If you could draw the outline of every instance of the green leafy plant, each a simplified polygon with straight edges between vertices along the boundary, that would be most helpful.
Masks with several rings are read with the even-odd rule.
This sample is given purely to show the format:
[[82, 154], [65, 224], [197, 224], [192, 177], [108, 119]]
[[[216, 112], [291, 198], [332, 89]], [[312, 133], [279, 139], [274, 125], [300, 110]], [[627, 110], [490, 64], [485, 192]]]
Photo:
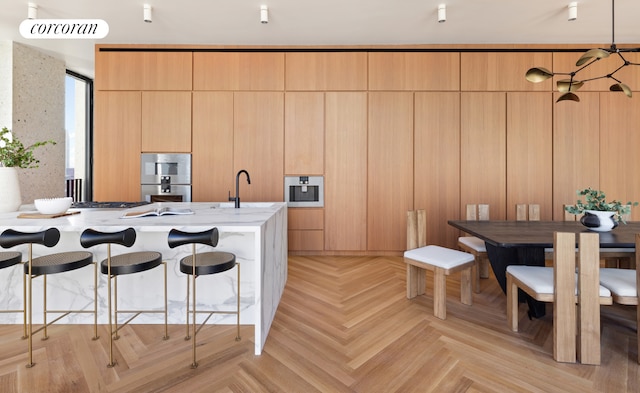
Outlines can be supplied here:
[[616, 212], [615, 217], [619, 222], [626, 223], [623, 217], [631, 212], [631, 207], [640, 204], [637, 202], [628, 202], [623, 204], [622, 202], [615, 200], [607, 202], [605, 192], [589, 188], [577, 191], [577, 195], [584, 196], [585, 201], [578, 199], [575, 205], [566, 206], [565, 210], [572, 214], [581, 214], [588, 210], [599, 211], [611, 211]]
[[35, 158], [33, 152], [35, 148], [50, 144], [54, 145], [57, 143], [51, 140], [47, 141], [37, 142], [27, 147], [24, 146], [18, 139], [14, 137], [10, 130], [5, 127], [3, 127], [0, 133], [0, 166], [6, 167], [29, 168], [38, 168], [39, 160]]

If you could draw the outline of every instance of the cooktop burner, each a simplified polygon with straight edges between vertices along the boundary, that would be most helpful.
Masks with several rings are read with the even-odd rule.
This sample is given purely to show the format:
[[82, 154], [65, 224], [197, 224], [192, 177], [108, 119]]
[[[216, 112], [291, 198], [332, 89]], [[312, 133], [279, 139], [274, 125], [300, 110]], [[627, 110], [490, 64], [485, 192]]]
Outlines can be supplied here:
[[146, 201], [134, 202], [104, 202], [87, 201], [83, 202], [73, 202], [71, 207], [74, 208], [130, 208], [145, 205], [151, 203]]

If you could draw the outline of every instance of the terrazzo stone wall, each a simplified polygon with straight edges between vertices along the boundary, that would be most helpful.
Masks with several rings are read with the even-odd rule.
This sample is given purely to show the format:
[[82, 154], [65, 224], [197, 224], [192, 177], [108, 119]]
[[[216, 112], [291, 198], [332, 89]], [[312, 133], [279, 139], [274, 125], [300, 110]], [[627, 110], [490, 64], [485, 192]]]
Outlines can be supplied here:
[[33, 199], [64, 196], [65, 190], [65, 131], [64, 127], [65, 105], [65, 79], [66, 71], [64, 62], [25, 45], [13, 42], [0, 42], [0, 127], [7, 126], [27, 147], [36, 141], [53, 140], [58, 144], [44, 146], [35, 150], [35, 156], [40, 160], [39, 169], [20, 169], [19, 173], [22, 199], [23, 204], [33, 203]]

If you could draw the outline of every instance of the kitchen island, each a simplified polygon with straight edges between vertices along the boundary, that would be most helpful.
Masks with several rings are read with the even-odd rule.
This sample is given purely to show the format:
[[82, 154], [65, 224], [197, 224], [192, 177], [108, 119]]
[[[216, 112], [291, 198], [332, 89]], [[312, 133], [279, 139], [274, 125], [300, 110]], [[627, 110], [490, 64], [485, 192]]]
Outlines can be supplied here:
[[[133, 247], [112, 246], [112, 254], [136, 251], [159, 251], [167, 263], [168, 324], [184, 324], [186, 316], [186, 292], [187, 278], [179, 269], [179, 260], [192, 252], [190, 244], [171, 249], [167, 245], [167, 234], [172, 228], [193, 233], [217, 227], [220, 233], [218, 246], [214, 249], [201, 245], [196, 246], [198, 252], [219, 250], [234, 253], [241, 269], [241, 325], [254, 325], [255, 354], [259, 355], [266, 339], [285, 285], [287, 276], [287, 204], [280, 202], [243, 202], [239, 209], [228, 203], [200, 202], [196, 203], [158, 203], [127, 209], [69, 209], [81, 213], [57, 218], [18, 218], [19, 212], [0, 214], [0, 232], [10, 228], [21, 231], [33, 232], [55, 227], [61, 231], [60, 243], [51, 249], [36, 244], [33, 250], [34, 256], [58, 252], [83, 250], [79, 241], [80, 234], [87, 228], [103, 231], [117, 231], [132, 227], [137, 231], [137, 239]], [[83, 308], [91, 311], [93, 305], [93, 268], [87, 267], [82, 269], [48, 277], [48, 309]], [[157, 269], [119, 277], [118, 302], [121, 309], [151, 308], [161, 310], [163, 306], [162, 269]], [[233, 310], [236, 302], [236, 273], [233, 269], [223, 273], [199, 278], [197, 298], [199, 310]], [[22, 306], [22, 278], [20, 267], [0, 270], [0, 285], [3, 289], [0, 309], [16, 309]], [[127, 212], [148, 210], [167, 206], [180, 209], [188, 208], [195, 212], [191, 215], [167, 215], [159, 217], [121, 218]], [[108, 324], [106, 276], [98, 271], [98, 324]], [[42, 280], [35, 279], [33, 288], [34, 306], [33, 313], [34, 323], [42, 323]], [[58, 323], [94, 323], [91, 314], [71, 314]], [[141, 314], [132, 323], [164, 323], [163, 314]], [[214, 314], [208, 323], [235, 324], [235, 315]], [[22, 323], [20, 314], [0, 314], [0, 324]], [[89, 248], [97, 262], [106, 258], [106, 245]], [[24, 261], [28, 256], [27, 246], [19, 246], [8, 250], [22, 251]]]

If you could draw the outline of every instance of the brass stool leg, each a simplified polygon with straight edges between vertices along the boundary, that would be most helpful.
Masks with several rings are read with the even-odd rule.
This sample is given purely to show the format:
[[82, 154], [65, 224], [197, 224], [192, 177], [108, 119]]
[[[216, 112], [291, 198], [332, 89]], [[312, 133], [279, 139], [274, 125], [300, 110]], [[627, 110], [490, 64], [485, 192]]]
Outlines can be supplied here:
[[109, 362], [106, 366], [110, 368], [115, 367], [116, 363], [113, 358], [113, 342], [114, 338], [113, 319], [112, 312], [113, 314], [112, 301], [112, 286], [111, 263], [111, 249], [110, 244], [107, 244], [107, 269], [108, 285], [107, 289], [108, 295], [108, 308], [109, 338]]
[[97, 297], [98, 299], [98, 264], [95, 262], [93, 262], [94, 270], [94, 337], [91, 339], [95, 341], [99, 339], [98, 330], [97, 320], [98, 304]]
[[117, 307], [118, 301], [118, 277], [116, 274], [114, 277], [113, 275], [114, 291], [114, 296], [113, 300], [114, 308], [114, 330], [113, 332], [114, 336], [114, 340], [118, 340], [120, 337], [118, 333], [119, 330], [118, 325], [118, 305]]
[[29, 311], [28, 316], [28, 343], [29, 361], [26, 367], [29, 368], [33, 367], [36, 364], [33, 362], [32, 349], [32, 301], [32, 244], [29, 244], [29, 249], [28, 272], [28, 290], [29, 294], [28, 303], [28, 307]]
[[47, 276], [46, 273], [43, 277], [43, 315], [44, 325], [43, 338], [40, 340], [44, 340], [43, 341], [48, 339], [47, 326]]
[[240, 331], [240, 264], [236, 262], [237, 270], [237, 334], [235, 339], [236, 341], [240, 341], [241, 340]]
[[164, 340], [168, 340], [169, 339], [168, 330], [168, 313], [167, 308], [168, 310], [167, 291], [167, 264], [163, 260], [162, 265], [163, 263], [164, 277], [164, 306], [165, 328], [165, 333], [163, 338]]
[[197, 368], [198, 364], [196, 360], [196, 336], [197, 332], [196, 327], [196, 248], [194, 243], [192, 247], [192, 284], [193, 290], [192, 294], [193, 312], [192, 326], [193, 336], [192, 347], [193, 357], [192, 364], [191, 368]]

